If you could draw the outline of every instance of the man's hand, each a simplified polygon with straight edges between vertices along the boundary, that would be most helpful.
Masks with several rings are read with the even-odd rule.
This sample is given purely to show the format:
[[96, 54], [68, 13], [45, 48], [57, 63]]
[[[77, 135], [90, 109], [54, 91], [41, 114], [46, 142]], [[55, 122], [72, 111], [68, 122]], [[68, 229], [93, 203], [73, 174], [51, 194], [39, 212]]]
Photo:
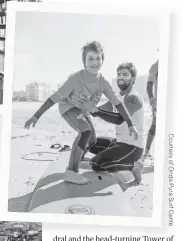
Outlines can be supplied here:
[[69, 101], [80, 109], [82, 110], [86, 110], [92, 113], [95, 112], [95, 107], [93, 103], [90, 98], [92, 97], [88, 96], [83, 95], [85, 94], [80, 93], [78, 94], [74, 94], [69, 97], [68, 96], [68, 100], [71, 100]]
[[25, 129], [30, 129], [28, 128], [32, 125], [34, 128], [38, 120], [35, 116], [32, 116], [27, 122], [26, 120], [25, 126], [24, 124]]
[[80, 93], [81, 94], [73, 94], [68, 97], [68, 99], [69, 101], [80, 109], [84, 109], [84, 103], [86, 102], [87, 98], [86, 96]]
[[89, 111], [91, 113], [92, 113], [96, 112], [96, 108], [91, 100], [86, 100], [84, 104], [83, 105], [83, 109]]
[[156, 99], [154, 97], [150, 97], [149, 102], [150, 100], [150, 104], [152, 108], [153, 111], [156, 107]]
[[138, 132], [135, 126], [129, 126], [129, 132], [130, 136], [134, 135], [134, 139], [137, 140], [138, 138]]
[[95, 107], [95, 109], [89, 113], [94, 117], [97, 117], [97, 112], [99, 111], [97, 107]]

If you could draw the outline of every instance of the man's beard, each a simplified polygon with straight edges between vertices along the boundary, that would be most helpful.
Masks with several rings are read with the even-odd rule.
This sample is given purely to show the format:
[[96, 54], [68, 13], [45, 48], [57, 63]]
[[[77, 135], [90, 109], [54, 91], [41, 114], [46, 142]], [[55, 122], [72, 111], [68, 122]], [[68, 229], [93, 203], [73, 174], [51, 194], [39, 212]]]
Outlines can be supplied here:
[[125, 83], [117, 86], [121, 89], [120, 90], [124, 92], [126, 90], [131, 86], [131, 84], [127, 84]]

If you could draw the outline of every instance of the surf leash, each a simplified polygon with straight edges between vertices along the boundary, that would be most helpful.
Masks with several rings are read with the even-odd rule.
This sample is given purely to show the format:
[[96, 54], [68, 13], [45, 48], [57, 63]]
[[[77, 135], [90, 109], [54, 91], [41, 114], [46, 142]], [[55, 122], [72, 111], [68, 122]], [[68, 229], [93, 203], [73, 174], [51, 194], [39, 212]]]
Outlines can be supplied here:
[[37, 155], [41, 157], [42, 156], [45, 154], [57, 155], [62, 153], [60, 152], [64, 152], [69, 151], [71, 150], [70, 146], [66, 145], [62, 146], [59, 144], [54, 144], [49, 148], [54, 149], [59, 149], [59, 151], [57, 152], [34, 152], [26, 154], [22, 156], [22, 159], [26, 160], [39, 161], [55, 161], [50, 159], [49, 160], [47, 159], [43, 160], [45, 159], [32, 158], [30, 158], [27, 156], [33, 155]]
[[41, 159], [35, 158], [28, 158], [27, 156], [33, 155], [37, 155], [37, 153], [39, 157], [40, 155], [40, 157], [45, 154], [57, 155], [60, 153], [50, 152], [31, 152], [33, 153], [29, 153], [22, 156], [22, 159], [26, 160], [39, 161], [55, 161], [53, 160], [44, 159], [46, 160], [42, 159], [44, 160]]

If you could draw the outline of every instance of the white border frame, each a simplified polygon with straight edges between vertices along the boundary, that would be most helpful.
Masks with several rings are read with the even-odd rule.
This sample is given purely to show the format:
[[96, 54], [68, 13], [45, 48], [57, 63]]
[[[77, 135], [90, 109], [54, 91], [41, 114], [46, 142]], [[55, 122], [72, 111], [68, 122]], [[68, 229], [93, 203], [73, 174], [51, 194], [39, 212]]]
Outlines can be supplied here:
[[[163, 185], [164, 161], [165, 157], [164, 153], [165, 147], [166, 107], [167, 78], [168, 64], [168, 50], [169, 28], [169, 12], [167, 9], [157, 8], [153, 9], [153, 6], [148, 7], [144, 5], [136, 5], [132, 6], [124, 5], [114, 5], [75, 3], [26, 3], [8, 2], [7, 19], [6, 47], [5, 64], [4, 97], [2, 119], [2, 132], [1, 159], [0, 181], [1, 195], [1, 206], [0, 204], [1, 219], [7, 220], [43, 222], [61, 223], [70, 224], [82, 224], [122, 226], [136, 226], [157, 227], [161, 227], [162, 217]], [[158, 97], [157, 128], [155, 142], [155, 158], [156, 162], [155, 167], [153, 198], [153, 213], [152, 217], [129, 217], [97, 216], [99, 215], [91, 216], [60, 214], [24, 213], [8, 212], [8, 183], [9, 177], [11, 132], [12, 108], [12, 85], [14, 69], [13, 59], [14, 55], [14, 41], [15, 29], [16, 11], [32, 11], [49, 12], [72, 13], [104, 14], [121, 15], [137, 15], [144, 16], [157, 15], [161, 17], [160, 39], [159, 52], [159, 79], [161, 80], [158, 84]]]

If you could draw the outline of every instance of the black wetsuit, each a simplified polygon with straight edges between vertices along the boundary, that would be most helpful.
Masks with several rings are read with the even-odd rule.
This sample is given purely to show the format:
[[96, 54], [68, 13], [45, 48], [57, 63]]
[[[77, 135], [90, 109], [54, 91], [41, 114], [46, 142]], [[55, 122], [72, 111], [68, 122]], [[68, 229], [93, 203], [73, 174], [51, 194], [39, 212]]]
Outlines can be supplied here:
[[[98, 137], [97, 140], [96, 144], [90, 148], [90, 152], [96, 155], [90, 160], [90, 162], [93, 170], [96, 171], [102, 171], [115, 172], [123, 170], [127, 170], [131, 171], [134, 165], [134, 162], [138, 161], [141, 157], [143, 153], [143, 148], [142, 148], [124, 143], [120, 142], [116, 142], [116, 138]], [[98, 112], [94, 113], [94, 116], [100, 117], [102, 119], [110, 123], [116, 124], [119, 125], [123, 123], [124, 121], [120, 114], [112, 112], [102, 111], [104, 110], [99, 110]]]

